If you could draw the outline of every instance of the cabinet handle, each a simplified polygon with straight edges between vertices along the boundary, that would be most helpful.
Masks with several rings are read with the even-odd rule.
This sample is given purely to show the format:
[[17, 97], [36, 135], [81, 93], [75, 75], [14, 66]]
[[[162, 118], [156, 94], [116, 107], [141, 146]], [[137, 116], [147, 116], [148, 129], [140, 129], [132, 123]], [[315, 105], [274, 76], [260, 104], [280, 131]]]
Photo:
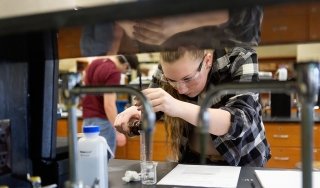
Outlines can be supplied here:
[[274, 157], [274, 160], [285, 161], [287, 161], [291, 158], [287, 157]]
[[279, 134], [275, 134], [274, 133], [273, 138], [278, 138], [285, 139], [289, 138], [289, 135]]

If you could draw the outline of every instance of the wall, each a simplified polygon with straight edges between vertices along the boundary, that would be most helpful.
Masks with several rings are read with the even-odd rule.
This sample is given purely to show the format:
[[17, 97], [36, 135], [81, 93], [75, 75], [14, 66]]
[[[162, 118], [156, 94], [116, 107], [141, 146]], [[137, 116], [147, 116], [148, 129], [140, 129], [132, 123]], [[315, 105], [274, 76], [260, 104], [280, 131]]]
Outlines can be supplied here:
[[318, 43], [314, 43], [316, 44], [301, 44], [297, 46], [297, 59], [298, 63], [300, 61], [320, 61], [320, 44]]

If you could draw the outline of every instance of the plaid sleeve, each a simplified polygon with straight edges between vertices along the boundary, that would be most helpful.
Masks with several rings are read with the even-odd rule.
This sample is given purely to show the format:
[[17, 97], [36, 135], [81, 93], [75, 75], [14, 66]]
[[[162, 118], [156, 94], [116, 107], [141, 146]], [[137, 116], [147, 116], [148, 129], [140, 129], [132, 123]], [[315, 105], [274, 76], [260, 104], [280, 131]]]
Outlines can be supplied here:
[[[233, 95], [227, 99], [224, 105], [219, 108], [230, 112], [231, 116], [231, 126], [227, 134], [217, 137], [212, 136], [213, 142], [219, 152], [230, 165], [241, 166], [263, 166], [270, 157], [270, 149], [266, 139], [264, 126], [262, 121], [261, 112], [261, 106], [259, 102], [259, 94], [250, 92], [242, 93], [240, 92], [235, 95]], [[258, 66], [256, 54], [253, 50], [242, 48], [234, 48], [227, 55], [230, 62], [227, 67], [228, 67], [226, 74], [232, 75], [227, 77], [232, 82], [253, 82], [258, 81]]]
[[[234, 139], [238, 137], [243, 135], [249, 129], [251, 124], [257, 124], [261, 119], [260, 112], [261, 114], [261, 106], [259, 100], [259, 94], [250, 92], [245, 93], [241, 92], [237, 92], [236, 95], [231, 97], [227, 100], [225, 105], [220, 108], [230, 112], [231, 116], [231, 127], [228, 133], [224, 136], [230, 139]], [[254, 82], [258, 81], [258, 64], [256, 55], [254, 51], [241, 48], [234, 48], [230, 53], [229, 58], [232, 62], [230, 65], [229, 71], [231, 75], [231, 82]]]

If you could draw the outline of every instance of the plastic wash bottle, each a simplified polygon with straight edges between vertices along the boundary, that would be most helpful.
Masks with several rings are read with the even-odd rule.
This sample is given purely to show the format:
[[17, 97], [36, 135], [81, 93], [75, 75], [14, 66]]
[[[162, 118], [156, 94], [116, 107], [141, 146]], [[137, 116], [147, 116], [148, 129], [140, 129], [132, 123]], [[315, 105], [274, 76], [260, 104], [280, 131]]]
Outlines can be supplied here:
[[100, 126], [91, 125], [89, 126], [84, 126], [83, 129], [84, 136], [78, 140], [78, 170], [79, 180], [83, 182], [84, 187], [91, 187], [108, 188], [108, 151], [113, 154], [110, 149], [105, 138], [99, 135], [100, 131]]

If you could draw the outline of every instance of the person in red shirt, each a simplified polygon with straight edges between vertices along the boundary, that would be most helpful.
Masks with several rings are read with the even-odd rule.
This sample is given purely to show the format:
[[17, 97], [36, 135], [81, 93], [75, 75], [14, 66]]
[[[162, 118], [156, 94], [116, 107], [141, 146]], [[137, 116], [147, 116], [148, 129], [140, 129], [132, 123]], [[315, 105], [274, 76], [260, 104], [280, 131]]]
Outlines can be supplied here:
[[[82, 102], [84, 126], [93, 124], [100, 126], [100, 135], [106, 138], [109, 145], [113, 152], [115, 152], [116, 144], [120, 146], [124, 145], [126, 143], [126, 139], [124, 135], [116, 131], [113, 125], [115, 118], [118, 113], [117, 109], [116, 104], [117, 97], [115, 93], [107, 93], [103, 95], [87, 95], [83, 98]], [[118, 55], [116, 56], [112, 56], [105, 58], [96, 59], [86, 68], [84, 76], [84, 84], [92, 86], [115, 85], [120, 85], [121, 74], [126, 73], [132, 69], [136, 69], [138, 65], [138, 59], [136, 55]]]

